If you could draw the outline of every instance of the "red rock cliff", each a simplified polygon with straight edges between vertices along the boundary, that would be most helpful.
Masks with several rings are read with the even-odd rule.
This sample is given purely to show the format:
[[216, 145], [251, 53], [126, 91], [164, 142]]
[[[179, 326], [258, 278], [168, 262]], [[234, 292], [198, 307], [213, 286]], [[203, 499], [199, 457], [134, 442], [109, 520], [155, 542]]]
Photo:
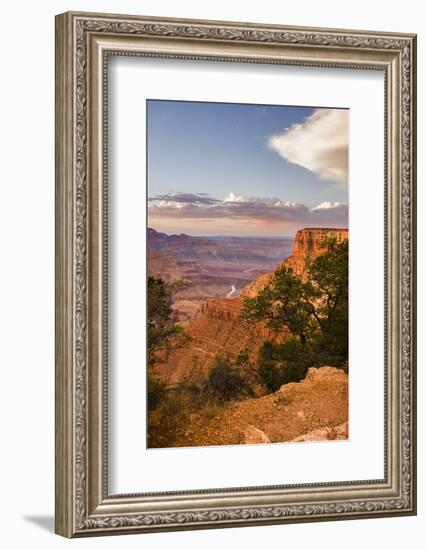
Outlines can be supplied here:
[[293, 272], [299, 276], [303, 275], [311, 261], [326, 250], [323, 244], [325, 237], [335, 237], [339, 242], [348, 239], [348, 229], [307, 228], [298, 231], [295, 238], [293, 251], [292, 255], [283, 262], [283, 265], [292, 268]]
[[[348, 229], [318, 228], [305, 228], [298, 231], [295, 237], [292, 255], [285, 259], [278, 267], [284, 266], [291, 268], [295, 275], [303, 277], [310, 263], [319, 255], [326, 250], [323, 244], [325, 237], [335, 237], [340, 242], [348, 238]], [[254, 297], [267, 285], [273, 274], [274, 273], [270, 272], [262, 275], [244, 287], [241, 292], [240, 296]]]
[[236, 358], [241, 350], [249, 349], [251, 354], [254, 361], [258, 350], [264, 340], [274, 338], [274, 334], [261, 324], [254, 326], [246, 326], [239, 318], [239, 313], [241, 306], [241, 298], [227, 299], [212, 299], [205, 302], [200, 308], [196, 318], [186, 325], [185, 329], [191, 338], [189, 345], [182, 349], [178, 349], [170, 355], [167, 362], [156, 367], [158, 374], [173, 384], [183, 382], [197, 382], [205, 379], [210, 366], [213, 362], [216, 355], [225, 355]]

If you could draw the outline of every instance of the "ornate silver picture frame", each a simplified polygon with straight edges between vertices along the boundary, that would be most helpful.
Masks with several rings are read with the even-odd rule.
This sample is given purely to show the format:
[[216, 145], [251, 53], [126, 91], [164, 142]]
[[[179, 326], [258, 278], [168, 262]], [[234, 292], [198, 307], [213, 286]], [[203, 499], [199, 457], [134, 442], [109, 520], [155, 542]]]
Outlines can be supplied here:
[[[407, 515], [416, 514], [416, 332], [416, 239], [415, 194], [416, 158], [416, 36], [409, 34], [289, 27], [229, 22], [203, 21], [69, 12], [56, 17], [56, 511], [56, 533], [68, 537], [210, 528]], [[106, 291], [107, 249], [106, 245], [107, 111], [107, 61], [110, 56], [133, 56], [258, 64], [275, 64], [382, 71], [384, 75], [385, 249], [385, 375], [384, 478], [359, 481], [312, 483], [289, 485], [117, 495], [108, 493], [108, 436]]]

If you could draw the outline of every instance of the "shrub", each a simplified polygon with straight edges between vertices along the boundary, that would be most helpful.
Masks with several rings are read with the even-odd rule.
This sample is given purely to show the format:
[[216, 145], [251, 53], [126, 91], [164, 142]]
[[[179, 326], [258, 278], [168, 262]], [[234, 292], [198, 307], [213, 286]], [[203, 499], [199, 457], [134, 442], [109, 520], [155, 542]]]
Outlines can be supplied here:
[[149, 375], [148, 392], [148, 409], [149, 413], [148, 432], [148, 446], [152, 448], [159, 447], [173, 447], [178, 442], [180, 436], [187, 428], [191, 422], [192, 413], [196, 412], [206, 420], [211, 420], [218, 415], [221, 407], [229, 400], [253, 396], [253, 391], [236, 366], [232, 365], [230, 361], [217, 356], [211, 367], [207, 378], [199, 384], [192, 383], [173, 386], [167, 386], [165, 382], [153, 375]]
[[214, 363], [211, 367], [209, 371], [208, 377], [203, 386], [203, 391], [215, 400], [219, 402], [225, 402], [230, 400], [254, 395], [251, 389], [236, 369], [231, 366], [230, 361], [219, 356], [217, 356]]
[[148, 410], [154, 410], [159, 407], [159, 406], [165, 397], [166, 389], [166, 383], [155, 376], [149, 375], [148, 380], [147, 403]]
[[166, 390], [163, 394], [162, 399], [156, 409], [149, 411], [148, 434], [148, 445], [151, 448], [170, 447], [174, 446], [177, 437], [180, 431], [184, 429], [188, 423], [187, 399], [185, 393], [179, 390]]
[[200, 409], [200, 413], [202, 417], [203, 417], [207, 420], [211, 420], [217, 416], [220, 410], [217, 403], [213, 400], [209, 400], [203, 404]]

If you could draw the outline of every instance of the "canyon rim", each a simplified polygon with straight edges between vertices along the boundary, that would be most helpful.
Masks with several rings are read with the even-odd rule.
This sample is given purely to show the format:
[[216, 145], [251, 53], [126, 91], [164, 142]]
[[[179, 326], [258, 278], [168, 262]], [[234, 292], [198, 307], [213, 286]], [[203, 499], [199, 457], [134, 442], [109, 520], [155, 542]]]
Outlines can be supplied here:
[[147, 248], [147, 365], [142, 365], [147, 375], [147, 447], [154, 448], [341, 440], [349, 439], [348, 408], [348, 134], [348, 113], [345, 109], [149, 100], [147, 104], [147, 157], [148, 205]]

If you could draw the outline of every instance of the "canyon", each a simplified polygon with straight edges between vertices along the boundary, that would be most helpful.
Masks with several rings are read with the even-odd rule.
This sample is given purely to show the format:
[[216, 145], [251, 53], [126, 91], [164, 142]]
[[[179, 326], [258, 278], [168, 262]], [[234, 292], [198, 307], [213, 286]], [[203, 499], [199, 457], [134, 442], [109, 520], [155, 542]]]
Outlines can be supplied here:
[[[267, 284], [276, 269], [283, 266], [291, 268], [299, 277], [304, 277], [308, 266], [313, 259], [325, 251], [324, 240], [327, 235], [341, 241], [348, 238], [348, 229], [318, 228], [306, 228], [298, 231], [293, 242], [292, 252], [280, 262], [276, 262], [271, 270], [258, 276], [243, 286], [237, 294], [233, 293], [230, 297], [202, 299], [189, 322], [185, 323], [185, 329], [191, 340], [187, 346], [173, 351], [164, 363], [157, 365], [156, 370], [158, 375], [172, 384], [199, 382], [205, 378], [216, 355], [225, 354], [232, 359], [236, 359], [240, 353], [244, 352], [248, 354], [250, 362], [254, 363], [260, 347], [265, 340], [274, 341], [275, 335], [261, 323], [250, 325], [243, 323], [239, 316], [244, 296], [253, 297]], [[200, 241], [192, 245], [196, 248], [201, 245]], [[269, 257], [273, 260], [275, 256], [271, 250]], [[226, 296], [230, 289], [226, 286], [226, 292], [221, 296]], [[244, 253], [250, 256], [251, 250]], [[257, 254], [253, 253], [255, 257], [260, 258]], [[215, 250], [212, 244], [210, 250]], [[205, 257], [210, 257], [208, 252]]]
[[281, 259], [289, 255], [292, 249], [293, 239], [288, 237], [279, 238], [269, 237], [264, 238], [250, 237], [205, 237], [182, 234], [176, 235], [168, 235], [149, 228], [147, 234], [148, 264], [148, 275], [158, 277], [170, 283], [178, 279], [184, 280], [187, 285], [174, 295], [173, 309], [175, 321], [185, 324], [193, 319], [204, 302], [213, 298], [236, 297], [249, 282], [260, 275], [273, 269]]
[[[261, 381], [257, 367], [259, 349], [265, 342], [280, 343], [287, 334], [282, 332], [280, 338], [261, 322], [245, 323], [240, 315], [245, 297], [254, 297], [270, 282], [276, 269], [286, 267], [303, 280], [308, 276], [310, 263], [327, 249], [327, 236], [341, 242], [348, 239], [348, 229], [306, 228], [298, 231], [290, 248], [289, 242], [271, 242], [262, 250], [260, 244], [254, 250], [248, 241], [239, 249], [240, 239], [190, 237], [186, 235], [172, 236], [152, 232], [149, 252], [150, 272], [171, 282], [180, 277], [189, 280], [187, 299], [192, 302], [193, 308], [182, 324], [189, 339], [184, 347], [173, 348], [161, 363], [157, 363], [153, 374], [165, 385], [169, 409], [165, 416], [155, 409], [149, 416], [153, 446], [186, 447], [211, 445], [266, 444], [286, 442], [340, 440], [348, 439], [348, 374], [342, 369], [325, 365], [318, 368], [311, 367], [298, 382], [288, 382], [272, 392]], [[183, 398], [181, 392], [203, 387], [218, 356], [225, 357], [239, 369], [240, 374], [250, 385], [251, 393], [244, 398], [220, 402], [208, 398], [197, 406], [191, 405], [191, 390]], [[249, 281], [243, 278], [230, 283], [227, 269], [237, 270], [239, 265], [241, 273], [247, 273]], [[175, 320], [180, 318], [183, 299], [182, 292], [174, 304]], [[208, 291], [203, 286], [214, 272], [212, 286]], [[271, 268], [260, 273], [262, 264], [273, 263]], [[282, 246], [280, 259], [274, 245]], [[205, 296], [220, 290], [220, 297]], [[243, 356], [245, 361], [238, 363], [238, 358]]]

